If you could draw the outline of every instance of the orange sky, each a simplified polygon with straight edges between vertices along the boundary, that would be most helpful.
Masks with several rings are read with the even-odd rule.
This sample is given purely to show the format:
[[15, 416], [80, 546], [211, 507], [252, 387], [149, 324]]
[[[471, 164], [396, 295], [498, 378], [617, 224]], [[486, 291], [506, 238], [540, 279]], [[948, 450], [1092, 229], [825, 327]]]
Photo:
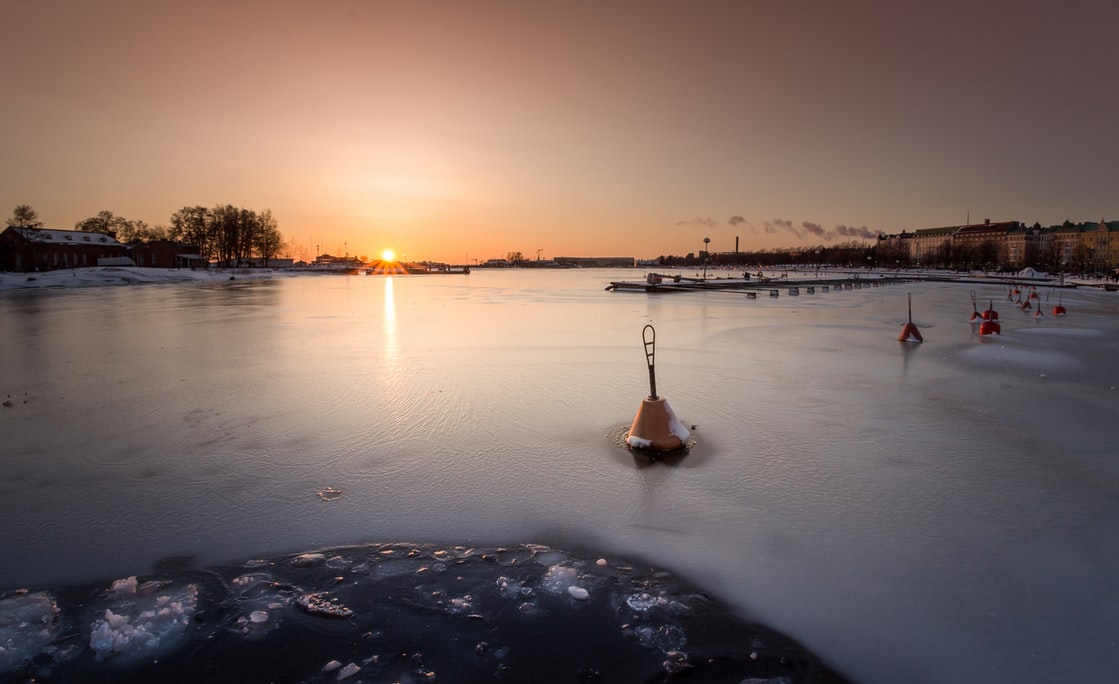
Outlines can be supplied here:
[[766, 247], [825, 244], [854, 237], [988, 219], [1052, 222], [1119, 218], [1118, 167], [1119, 60], [1114, 57], [1115, 4], [1075, 0], [1063, 3], [953, 2], [934, 3], [765, 1], [711, 2], [321, 2], [103, 2], [35, 0], [0, 3], [2, 79], [0, 213], [30, 203], [49, 227], [65, 228], [102, 210], [159, 225], [181, 206], [230, 204], [274, 213], [296, 256], [313, 257], [316, 251], [374, 256], [387, 246], [410, 258], [472, 263], [519, 250], [529, 256], [635, 256], [641, 258], [698, 251], [709, 236], [713, 252]]

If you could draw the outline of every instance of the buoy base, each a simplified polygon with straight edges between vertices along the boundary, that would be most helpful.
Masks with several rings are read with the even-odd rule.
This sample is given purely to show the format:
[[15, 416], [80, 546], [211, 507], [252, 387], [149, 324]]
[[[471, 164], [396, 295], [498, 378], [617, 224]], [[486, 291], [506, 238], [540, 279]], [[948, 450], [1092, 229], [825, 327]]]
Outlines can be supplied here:
[[923, 338], [916, 325], [910, 322], [905, 325], [898, 337], [898, 341], [919, 343], [923, 342]]
[[663, 452], [681, 449], [691, 433], [680, 423], [671, 408], [663, 397], [654, 398], [646, 397], [640, 406], [627, 435], [626, 444], [632, 448]]

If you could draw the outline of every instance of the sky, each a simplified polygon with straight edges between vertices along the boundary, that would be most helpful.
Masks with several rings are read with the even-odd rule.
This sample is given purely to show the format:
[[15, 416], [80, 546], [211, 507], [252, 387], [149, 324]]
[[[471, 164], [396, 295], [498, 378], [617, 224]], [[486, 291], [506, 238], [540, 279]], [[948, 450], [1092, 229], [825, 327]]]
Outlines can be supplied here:
[[1059, 222], [1119, 219], [1119, 64], [1115, 40], [1119, 3], [1077, 0], [1055, 3], [865, 0], [607, 1], [233, 1], [0, 0], [0, 213], [29, 203], [48, 227], [67, 229], [102, 210], [163, 226], [183, 206], [228, 204], [272, 213], [297, 259], [322, 253], [376, 256], [389, 247], [408, 259], [470, 264], [518, 251], [528, 257], [681, 255], [702, 250], [748, 250], [827, 245], [886, 233], [983, 221]]

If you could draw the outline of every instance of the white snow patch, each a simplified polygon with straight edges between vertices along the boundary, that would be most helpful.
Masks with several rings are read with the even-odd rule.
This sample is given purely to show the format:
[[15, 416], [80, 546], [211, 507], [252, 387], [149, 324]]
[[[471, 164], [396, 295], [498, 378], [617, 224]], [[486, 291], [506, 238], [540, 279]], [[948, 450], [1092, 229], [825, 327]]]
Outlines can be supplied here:
[[629, 436], [626, 440], [627, 445], [636, 449], [646, 449], [652, 446], [652, 441], [635, 436]]
[[682, 442], [686, 442], [689, 438], [691, 434], [690, 432], [677, 417], [673, 410], [666, 400], [664, 404], [668, 416], [670, 433], [677, 437]]

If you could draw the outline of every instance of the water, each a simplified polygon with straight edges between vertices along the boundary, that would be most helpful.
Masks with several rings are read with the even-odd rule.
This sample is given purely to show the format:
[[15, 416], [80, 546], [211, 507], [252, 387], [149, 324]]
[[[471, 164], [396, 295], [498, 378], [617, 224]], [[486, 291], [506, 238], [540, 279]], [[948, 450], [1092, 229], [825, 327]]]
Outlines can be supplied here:
[[[12, 405], [0, 409], [5, 474], [0, 486], [0, 587], [44, 586], [145, 574], [162, 557], [190, 554], [202, 565], [347, 544], [402, 541], [496, 546], [528, 542], [601, 550], [670, 568], [742, 615], [792, 635], [850, 678], [864, 682], [1110, 681], [1119, 660], [1119, 463], [1114, 455], [1119, 398], [1119, 301], [1114, 294], [1070, 290], [1061, 295], [1068, 317], [1049, 315], [1058, 295], [1042, 289], [1042, 319], [1016, 310], [1002, 285], [915, 284], [749, 300], [739, 292], [651, 295], [603, 291], [609, 280], [641, 277], [634, 271], [476, 271], [470, 274], [411, 277], [298, 277], [212, 286], [150, 286], [0, 294], [0, 392]], [[679, 463], [643, 465], [621, 443], [649, 384], [640, 333], [646, 322], [657, 326], [657, 388], [692, 432], [696, 443]], [[1002, 337], [980, 339], [969, 322], [971, 289], [1001, 312]], [[899, 344], [909, 291], [924, 345]]]

